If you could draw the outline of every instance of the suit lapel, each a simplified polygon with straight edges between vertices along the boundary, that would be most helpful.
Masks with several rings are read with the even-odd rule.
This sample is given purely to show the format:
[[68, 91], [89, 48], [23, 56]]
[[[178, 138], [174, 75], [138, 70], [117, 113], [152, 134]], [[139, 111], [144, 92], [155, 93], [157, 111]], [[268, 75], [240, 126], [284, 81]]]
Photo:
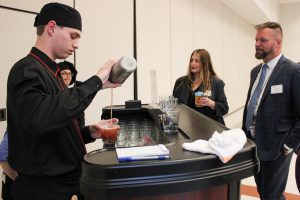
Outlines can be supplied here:
[[262, 96], [261, 101], [262, 102], [267, 95], [270, 94], [271, 87], [273, 84], [273, 83], [281, 73], [284, 68], [284, 65], [283, 64], [285, 60], [285, 58], [286, 57], [282, 56], [276, 65], [269, 79], [265, 88]]
[[260, 64], [259, 67], [258, 66], [254, 72], [253, 71], [253, 76], [250, 83], [250, 87], [252, 88], [254, 83], [257, 78], [258, 74], [259, 73], [262, 66], [262, 64]]
[[246, 105], [248, 105], [248, 102], [251, 96], [251, 92], [253, 88], [253, 85], [255, 81], [257, 78], [259, 72], [262, 66], [262, 64], [258, 65], [258, 66], [254, 68], [253, 72], [251, 73], [251, 77], [250, 84], [247, 96]]

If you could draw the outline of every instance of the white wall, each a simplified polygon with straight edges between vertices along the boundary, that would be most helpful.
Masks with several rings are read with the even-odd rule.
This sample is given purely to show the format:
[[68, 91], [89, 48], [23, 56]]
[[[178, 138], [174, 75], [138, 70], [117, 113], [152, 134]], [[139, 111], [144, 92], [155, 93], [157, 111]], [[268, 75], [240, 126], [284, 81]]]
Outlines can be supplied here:
[[283, 32], [283, 51], [284, 55], [296, 62], [300, 62], [300, 53], [299, 55], [300, 47], [300, 12], [299, 14], [300, 6], [300, 2], [296, 3], [285, 4], [281, 6], [281, 16], [280, 20], [282, 24]]
[[270, 0], [254, 0], [255, 2], [259, 7], [262, 11], [266, 15], [269, 20], [275, 21], [279, 21], [280, 13], [280, 5], [278, 1]]
[[151, 92], [150, 70], [155, 70], [157, 78], [158, 94], [164, 93], [166, 94], [170, 94], [170, 89], [172, 84], [171, 77], [172, 72], [171, 65], [171, 49], [170, 26], [171, 28], [170, 19], [170, 7], [169, 0], [138, 0], [137, 4], [137, 56], [138, 66], [137, 70], [138, 76], [138, 96], [142, 103], [147, 103], [151, 102]]
[[278, 21], [279, 17], [279, 9], [280, 5], [278, 1], [276, 0], [248, 0], [244, 1], [236, 0], [219, 0], [223, 3], [236, 13], [236, 14], [240, 16], [248, 22], [248, 23], [253, 24], [257, 24], [262, 23], [266, 21]]
[[[80, 48], [76, 52], [76, 62], [78, 73], [77, 80], [85, 80], [95, 74], [101, 65], [102, 66], [109, 58], [118, 59], [125, 55], [133, 55], [133, 0], [89, 0], [88, 3], [85, 1], [76, 1], [76, 7], [82, 15], [82, 21], [83, 25], [82, 38], [80, 41]], [[99, 122], [101, 119], [102, 108], [111, 104], [111, 89], [108, 89], [99, 91], [98, 93], [89, 107], [85, 110], [86, 124], [91, 124]], [[126, 100], [133, 99], [133, 76], [130, 76], [120, 88], [113, 89], [113, 105], [124, 105]], [[87, 150], [89, 151], [103, 147], [100, 139], [99, 141], [87, 145]]]
[[193, 50], [199, 48], [205, 48], [210, 52], [217, 72], [226, 84], [225, 88], [228, 99], [231, 112], [243, 106], [249, 81], [249, 75], [250, 69], [255, 65], [256, 61], [254, 57], [254, 30], [253, 26], [249, 24], [217, 0], [193, 0], [185, 1], [175, 0], [171, 1], [167, 0], [159, 0], [160, 7], [157, 7], [157, 1], [139, 0], [137, 5], [138, 15], [138, 61], [139, 65], [138, 70], [138, 86], [139, 98], [146, 103], [151, 101], [151, 93], [149, 93], [151, 86], [150, 75], [150, 70], [157, 70], [158, 95], [171, 94], [175, 81], [178, 77], [186, 74], [190, 55]]
[[[39, 12], [42, 6], [47, 3], [54, 2], [50, 0], [22, 0], [24, 1], [16, 0], [0, 0], [0, 5], [17, 9], [20, 9], [26, 11], [35, 12]], [[73, 0], [60, 0], [56, 2], [58, 2], [63, 3], [68, 5], [73, 6]], [[33, 25], [33, 20], [32, 23]]]

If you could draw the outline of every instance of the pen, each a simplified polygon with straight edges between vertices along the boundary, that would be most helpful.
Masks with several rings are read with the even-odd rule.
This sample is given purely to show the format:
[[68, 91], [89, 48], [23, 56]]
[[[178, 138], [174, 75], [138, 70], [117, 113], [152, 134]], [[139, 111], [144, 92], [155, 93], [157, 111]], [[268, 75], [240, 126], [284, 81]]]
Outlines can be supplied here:
[[170, 156], [168, 155], [163, 155], [161, 156], [138, 156], [124, 157], [118, 158], [118, 160], [124, 162], [129, 161], [133, 161], [148, 160], [165, 160], [170, 158]]

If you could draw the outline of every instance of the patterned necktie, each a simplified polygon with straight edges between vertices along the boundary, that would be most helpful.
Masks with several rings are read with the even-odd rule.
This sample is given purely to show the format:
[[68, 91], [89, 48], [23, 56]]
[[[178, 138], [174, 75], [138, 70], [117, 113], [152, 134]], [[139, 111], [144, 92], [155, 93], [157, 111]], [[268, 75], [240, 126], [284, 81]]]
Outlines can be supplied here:
[[250, 129], [248, 128], [252, 125], [253, 121], [254, 112], [257, 105], [257, 102], [263, 87], [266, 76], [266, 69], [268, 68], [267, 64], [263, 64], [262, 69], [261, 67], [261, 72], [258, 84], [254, 91], [248, 104], [247, 109], [246, 121], [245, 124], [248, 131]]

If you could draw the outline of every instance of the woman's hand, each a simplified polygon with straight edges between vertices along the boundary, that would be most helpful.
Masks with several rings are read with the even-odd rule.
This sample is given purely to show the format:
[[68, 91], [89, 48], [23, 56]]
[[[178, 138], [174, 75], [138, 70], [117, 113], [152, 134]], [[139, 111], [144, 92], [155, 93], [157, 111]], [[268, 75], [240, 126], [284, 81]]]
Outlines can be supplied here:
[[213, 110], [215, 110], [215, 102], [209, 98], [207, 97], [201, 97], [199, 101], [200, 101], [200, 105], [204, 106], [208, 106], [209, 107]]

